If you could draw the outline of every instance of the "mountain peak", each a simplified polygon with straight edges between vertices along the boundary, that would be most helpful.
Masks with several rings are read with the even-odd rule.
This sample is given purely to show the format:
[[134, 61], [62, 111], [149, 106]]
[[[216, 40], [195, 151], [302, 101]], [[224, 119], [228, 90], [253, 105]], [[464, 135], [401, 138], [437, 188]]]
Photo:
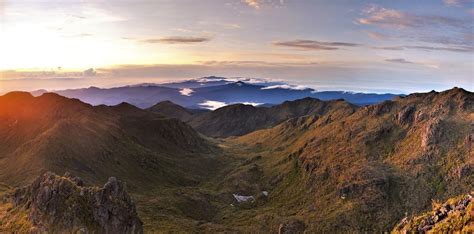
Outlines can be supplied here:
[[27, 99], [34, 98], [34, 96], [30, 93], [29, 92], [13, 91], [14, 92], [10, 92], [0, 97], [11, 99]]
[[47, 92], [42, 94], [37, 98], [50, 98], [65, 99], [69, 99], [56, 93], [48, 92]]
[[166, 100], [164, 101], [159, 102], [153, 106], [166, 105], [176, 105], [176, 106], [178, 105], [173, 102], [169, 100]]
[[142, 112], [142, 109], [139, 108], [131, 104], [126, 102], [123, 102], [117, 105], [111, 107], [115, 109], [116, 109], [125, 113], [134, 114], [138, 114]]
[[166, 100], [158, 103], [147, 109], [149, 111], [168, 117], [179, 119], [184, 121], [190, 118], [193, 113], [185, 108], [168, 100]]
[[452, 94], [457, 95], [455, 94], [463, 95], [472, 94], [472, 92], [470, 92], [462, 88], [457, 87], [453, 87], [453, 88], [442, 92], [440, 93]]
[[245, 82], [241, 81], [236, 81], [238, 82], [232, 83], [237, 86], [242, 86], [247, 85]]

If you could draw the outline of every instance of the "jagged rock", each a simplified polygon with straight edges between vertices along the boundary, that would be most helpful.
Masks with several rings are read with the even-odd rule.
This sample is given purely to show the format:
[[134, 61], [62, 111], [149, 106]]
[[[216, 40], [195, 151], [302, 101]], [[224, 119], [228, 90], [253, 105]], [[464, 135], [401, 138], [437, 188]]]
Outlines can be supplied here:
[[428, 118], [428, 114], [421, 110], [415, 113], [415, 117], [414, 122], [417, 124], [427, 119]]
[[473, 134], [469, 134], [468, 137], [467, 135], [464, 141], [465, 145], [468, 146], [474, 142], [474, 132]]
[[304, 233], [306, 226], [302, 221], [298, 220], [293, 220], [286, 223], [280, 224], [278, 231], [279, 234], [293, 234]]
[[426, 124], [424, 130], [423, 128], [421, 143], [423, 148], [426, 149], [430, 146], [437, 143], [441, 134], [440, 130], [441, 124], [441, 120], [439, 119], [432, 119]]
[[394, 103], [393, 101], [385, 101], [381, 103], [376, 105], [373, 105], [366, 107], [366, 109], [370, 115], [377, 116], [390, 112], [391, 108], [393, 107]]
[[404, 108], [398, 113], [396, 117], [397, 119], [397, 123], [401, 125], [404, 124], [406, 124], [412, 121], [413, 117], [413, 114], [415, 110], [415, 106], [414, 105], [410, 105]]
[[[437, 226], [437, 225], [450, 217], [458, 217], [456, 216], [451, 216], [454, 212], [459, 212], [464, 213], [470, 203], [473, 199], [472, 195], [468, 194], [451, 204], [449, 203], [445, 203], [431, 213], [421, 218], [414, 217], [410, 219], [405, 218], [395, 227], [394, 231], [405, 233], [421, 232], [425, 232], [429, 231]], [[452, 230], [446, 230], [445, 229], [446, 233], [450, 233], [456, 229]]]
[[28, 214], [28, 219], [36, 231], [41, 232], [50, 232], [54, 233], [58, 232], [101, 233], [143, 233], [142, 224], [136, 212], [135, 206], [127, 192], [123, 183], [115, 178], [110, 178], [103, 188], [93, 187], [85, 187], [82, 179], [73, 176], [67, 173], [62, 177], [50, 172], [47, 172], [37, 178], [31, 185], [15, 190], [11, 197], [14, 208], [24, 209]]

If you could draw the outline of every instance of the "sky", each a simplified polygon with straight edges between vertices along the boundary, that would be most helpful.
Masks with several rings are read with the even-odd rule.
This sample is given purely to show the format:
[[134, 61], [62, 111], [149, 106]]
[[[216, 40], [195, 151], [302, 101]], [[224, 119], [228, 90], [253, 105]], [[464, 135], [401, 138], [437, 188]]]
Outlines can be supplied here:
[[231, 77], [254, 77], [283, 81], [320, 90], [334, 90], [407, 93], [449, 89], [455, 86], [474, 91], [474, 0], [386, 0], [153, 0], [119, 0], [113, 1], [59, 0], [0, 0], [0, 91], [75, 88], [94, 86], [105, 87], [195, 78], [213, 75]]

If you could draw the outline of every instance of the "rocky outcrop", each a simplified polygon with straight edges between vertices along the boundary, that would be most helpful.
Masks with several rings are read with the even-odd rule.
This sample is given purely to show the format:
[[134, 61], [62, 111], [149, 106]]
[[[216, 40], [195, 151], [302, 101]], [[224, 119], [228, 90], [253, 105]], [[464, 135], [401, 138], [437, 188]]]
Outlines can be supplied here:
[[55, 233], [60, 232], [73, 233], [77, 232], [86, 233], [143, 233], [142, 223], [138, 217], [135, 206], [125, 188], [125, 184], [113, 177], [112, 176], [102, 188], [84, 186], [84, 181], [67, 173], [62, 177], [50, 172], [47, 172], [37, 178], [31, 185], [15, 190], [11, 196], [12, 203], [14, 208], [12, 212], [22, 210], [28, 214], [27, 218], [33, 228], [32, 232], [48, 232]]
[[394, 102], [392, 101], [384, 101], [382, 103], [365, 107], [365, 108], [369, 114], [369, 115], [374, 116], [380, 116], [387, 113], [391, 111], [392, 107], [394, 106]]
[[[460, 231], [470, 225], [474, 222], [472, 215], [471, 217], [473, 196], [470, 193], [458, 199], [452, 200], [440, 205], [431, 212], [427, 213], [421, 217], [405, 218], [395, 227], [394, 231], [404, 233], [424, 233], [432, 230], [435, 233], [441, 232], [446, 233], [450, 233], [454, 231]], [[471, 207], [471, 211], [467, 210]]]
[[413, 119], [413, 115], [415, 111], [415, 106], [413, 105], [409, 105], [404, 108], [396, 115], [397, 123], [401, 125], [407, 124], [411, 122]]
[[421, 138], [421, 144], [422, 148], [427, 149], [428, 147], [437, 143], [441, 135], [441, 130], [440, 132], [441, 126], [441, 120], [439, 119], [433, 119], [428, 122], [423, 130]]

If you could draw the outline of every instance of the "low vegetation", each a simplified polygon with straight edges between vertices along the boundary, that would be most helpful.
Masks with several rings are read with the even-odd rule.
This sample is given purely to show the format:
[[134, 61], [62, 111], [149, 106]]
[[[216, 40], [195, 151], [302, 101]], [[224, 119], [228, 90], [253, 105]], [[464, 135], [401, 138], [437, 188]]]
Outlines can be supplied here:
[[[73, 117], [63, 114], [51, 117], [50, 121], [68, 121], [69, 127], [59, 132], [56, 128], [30, 138], [43, 143], [43, 149], [35, 151], [22, 151], [27, 159], [17, 166], [28, 168], [36, 166], [59, 173], [67, 170], [77, 174], [92, 184], [99, 185], [107, 180], [107, 176], [114, 176], [126, 182], [146, 232], [280, 232], [397, 232], [405, 230], [417, 230], [430, 213], [432, 201], [454, 198], [446, 203], [435, 205], [434, 210], [456, 204], [474, 189], [473, 151], [474, 133], [474, 94], [456, 88], [440, 93], [413, 94], [396, 100], [359, 108], [338, 104], [323, 113], [315, 113], [290, 118], [278, 124], [242, 136], [223, 139], [213, 139], [202, 136], [182, 122], [139, 110], [125, 104], [115, 107], [76, 106]], [[472, 202], [462, 211], [455, 210], [430, 227], [429, 231], [471, 230]], [[29, 179], [30, 175], [17, 181], [8, 160], [14, 149], [2, 148], [9, 139], [30, 139], [19, 133], [12, 134], [4, 127], [0, 131], [1, 140], [0, 149], [8, 155], [0, 164], [2, 182], [16, 187]], [[7, 201], [0, 205], [0, 217], [10, 210], [11, 204]], [[25, 142], [7, 145], [25, 150]], [[9, 124], [15, 124], [15, 119], [7, 119]], [[65, 160], [70, 163], [56, 164]], [[57, 142], [63, 142], [57, 149]], [[4, 186], [4, 192], [10, 188]]]

